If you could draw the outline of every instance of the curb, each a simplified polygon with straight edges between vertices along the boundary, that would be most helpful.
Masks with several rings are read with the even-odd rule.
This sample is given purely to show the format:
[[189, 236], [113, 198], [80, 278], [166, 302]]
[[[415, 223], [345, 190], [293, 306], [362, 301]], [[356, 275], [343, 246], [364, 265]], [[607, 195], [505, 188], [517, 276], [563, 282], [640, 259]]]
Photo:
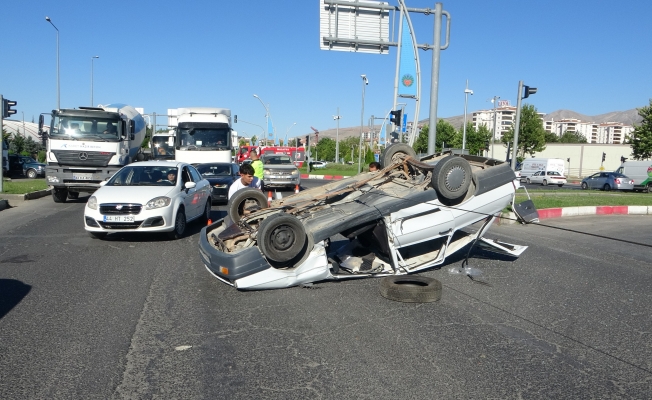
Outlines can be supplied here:
[[[20, 202], [41, 198], [47, 196], [51, 194], [51, 189], [45, 189], [43, 190], [37, 191], [24, 194], [1, 194], [5, 199], [0, 201], [0, 210], [10, 207], [9, 203]], [[6, 204], [3, 209], [2, 203]]]
[[[652, 206], [582, 206], [580, 207], [551, 208], [538, 210], [539, 216], [539, 220], [555, 218], [590, 215], [652, 215]], [[498, 217], [496, 222], [501, 225], [504, 224], [512, 224], [517, 223], [516, 216], [513, 212], [507, 212]]]
[[301, 174], [301, 179], [309, 179], [330, 180], [339, 180], [343, 179], [351, 177], [349, 176], [329, 175], [319, 175], [305, 174]]

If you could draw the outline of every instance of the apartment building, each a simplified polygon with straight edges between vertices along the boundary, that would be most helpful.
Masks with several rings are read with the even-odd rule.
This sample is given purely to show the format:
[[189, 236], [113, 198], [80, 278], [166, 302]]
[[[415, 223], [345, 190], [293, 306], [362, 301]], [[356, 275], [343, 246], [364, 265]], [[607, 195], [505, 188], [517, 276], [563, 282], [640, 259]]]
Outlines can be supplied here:
[[[499, 140], [502, 138], [503, 134], [509, 131], [515, 122], [516, 116], [516, 107], [510, 106], [502, 106], [495, 109], [485, 110], [480, 110], [472, 113], [472, 118], [471, 120], [475, 129], [478, 129], [481, 125], [485, 125], [490, 131], [494, 132], [494, 115], [496, 120], [495, 140]], [[538, 113], [543, 120], [544, 113]]]

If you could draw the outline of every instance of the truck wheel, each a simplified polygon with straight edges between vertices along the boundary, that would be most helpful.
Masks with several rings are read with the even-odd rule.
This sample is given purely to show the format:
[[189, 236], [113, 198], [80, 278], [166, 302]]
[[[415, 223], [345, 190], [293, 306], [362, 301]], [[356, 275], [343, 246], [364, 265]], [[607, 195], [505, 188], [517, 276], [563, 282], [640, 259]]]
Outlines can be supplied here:
[[69, 191], [67, 197], [70, 199], [74, 200], [79, 198], [79, 192], [75, 192]]
[[435, 166], [432, 173], [431, 185], [437, 193], [438, 197], [452, 201], [463, 197], [467, 192], [472, 180], [472, 171], [469, 162], [465, 159], [458, 156], [450, 155], [440, 160]]
[[380, 285], [380, 293], [383, 297], [394, 301], [416, 303], [434, 302], [441, 299], [442, 287], [441, 282], [435, 279], [421, 276], [409, 276], [391, 276], [382, 278]]
[[174, 231], [168, 232], [168, 239], [178, 239], [182, 238], [185, 232], [186, 228], [186, 219], [184, 209], [180, 208], [177, 212], [175, 219]]
[[227, 207], [227, 213], [233, 221], [235, 223], [239, 222], [249, 211], [254, 210], [268, 208], [267, 198], [263, 192], [255, 188], [244, 188], [235, 192], [235, 194], [228, 200]]
[[394, 143], [384, 149], [379, 158], [382, 168], [385, 168], [394, 163], [399, 162], [409, 157], [416, 158], [416, 153], [414, 149], [407, 144], [403, 143]]
[[67, 198], [68, 192], [66, 189], [58, 189], [54, 188], [52, 191], [52, 196], [55, 203], [65, 203]]
[[26, 174], [28, 178], [33, 179], [35, 179], [37, 176], [37, 172], [33, 169], [29, 169]]
[[270, 260], [281, 263], [292, 260], [300, 254], [306, 242], [306, 234], [304, 226], [296, 217], [282, 213], [268, 217], [261, 222], [257, 235], [258, 245], [262, 253]]

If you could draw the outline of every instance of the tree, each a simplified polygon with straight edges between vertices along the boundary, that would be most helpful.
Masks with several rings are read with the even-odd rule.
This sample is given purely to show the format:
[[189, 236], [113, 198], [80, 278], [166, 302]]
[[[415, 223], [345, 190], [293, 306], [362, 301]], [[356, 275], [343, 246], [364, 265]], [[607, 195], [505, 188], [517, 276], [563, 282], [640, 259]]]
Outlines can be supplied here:
[[[455, 147], [461, 147], [462, 139], [462, 135], [458, 132], [455, 129], [451, 124], [442, 119], [440, 119], [437, 124], [435, 151], [441, 151], [443, 145], [448, 148]], [[427, 153], [428, 147], [429, 126], [425, 125], [421, 130], [413, 146], [417, 153]]]
[[41, 149], [41, 144], [33, 140], [31, 136], [30, 136], [25, 140], [22, 153], [25, 155], [32, 156], [36, 154], [38, 154]]
[[548, 143], [554, 143], [559, 142], [559, 138], [555, 133], [546, 131], [545, 134], [545, 142]]
[[650, 99], [650, 105], [638, 109], [638, 115], [643, 119], [640, 125], [635, 127], [632, 133], [631, 138], [628, 142], [632, 147], [632, 155], [635, 160], [644, 160], [652, 158], [652, 99]]
[[[520, 121], [518, 144], [517, 158], [522, 159], [527, 153], [533, 158], [535, 153], [545, 150], [545, 143], [546, 133], [541, 118], [537, 113], [536, 107], [527, 104], [522, 106]], [[514, 140], [514, 126], [509, 131], [504, 134], [501, 141], [506, 145]]]
[[15, 154], [21, 154], [25, 149], [25, 137], [19, 134], [14, 134], [9, 144], [9, 152]]
[[258, 139], [256, 135], [253, 135], [251, 138], [251, 145], [255, 146]]
[[[484, 151], [486, 142], [488, 142], [491, 140], [492, 134], [489, 130], [486, 125], [482, 124], [477, 130], [473, 125], [471, 121], [467, 122], [466, 137], [466, 149], [468, 149], [469, 153], [473, 155], [480, 154]], [[463, 136], [463, 131], [459, 133]]]
[[335, 140], [328, 138], [321, 138], [318, 143], [316, 147], [318, 156], [322, 160], [331, 161], [335, 159]]
[[587, 141], [585, 137], [581, 133], [574, 131], [565, 131], [559, 139], [560, 144], [561, 143], [587, 143]]

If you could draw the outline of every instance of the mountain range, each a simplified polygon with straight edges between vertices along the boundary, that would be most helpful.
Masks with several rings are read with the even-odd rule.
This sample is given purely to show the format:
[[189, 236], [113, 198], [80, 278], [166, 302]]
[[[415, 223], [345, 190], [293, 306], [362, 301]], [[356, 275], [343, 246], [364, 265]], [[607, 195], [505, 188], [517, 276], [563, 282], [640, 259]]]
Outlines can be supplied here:
[[[641, 123], [642, 119], [638, 114], [638, 109], [630, 109], [632, 110], [610, 112], [594, 116], [590, 116], [570, 110], [558, 110], [547, 114], [543, 117], [544, 121], [558, 120], [563, 119], [577, 119], [583, 122], [603, 123], [606, 122], [616, 122], [628, 125], [637, 125]], [[353, 136], [359, 137], [360, 131], [360, 125], [353, 127], [339, 127], [339, 136], [340, 140]], [[462, 127], [464, 120], [464, 115], [440, 118], [445, 120], [456, 128]], [[321, 138], [326, 137], [335, 139], [337, 135], [337, 129], [333, 128], [325, 130], [319, 132]], [[419, 125], [427, 124], [429, 119], [424, 119], [419, 121]], [[467, 121], [471, 121], [472, 113], [467, 113]], [[380, 131], [381, 125], [376, 125], [376, 131]], [[368, 126], [364, 125], [364, 131], [368, 131]]]

